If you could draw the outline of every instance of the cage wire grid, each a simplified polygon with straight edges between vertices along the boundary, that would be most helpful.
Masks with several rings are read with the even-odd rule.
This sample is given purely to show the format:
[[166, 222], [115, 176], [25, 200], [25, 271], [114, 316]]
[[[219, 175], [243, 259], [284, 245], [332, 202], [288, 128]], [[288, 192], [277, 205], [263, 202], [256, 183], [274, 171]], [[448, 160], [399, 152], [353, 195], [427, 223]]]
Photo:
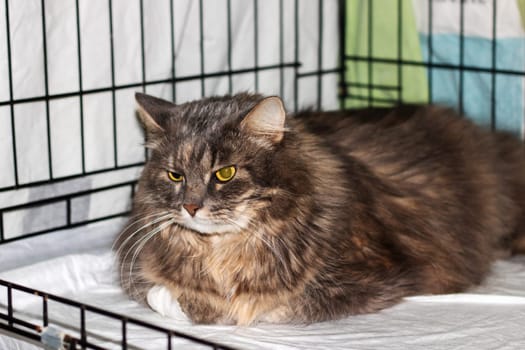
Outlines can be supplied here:
[[[117, 125], [116, 97], [120, 90], [137, 89], [146, 92], [146, 87], [162, 84], [171, 84], [171, 99], [177, 102], [177, 85], [186, 82], [198, 82], [201, 97], [208, 96], [205, 85], [210, 79], [227, 77], [227, 93], [234, 93], [234, 78], [239, 75], [253, 74], [254, 91], [259, 91], [259, 76], [267, 71], [279, 72], [279, 87], [276, 93], [285, 95], [286, 71], [293, 73], [293, 95], [292, 110], [298, 109], [298, 93], [301, 79], [313, 77], [317, 79], [316, 88], [316, 107], [321, 109], [323, 96], [323, 75], [337, 75], [341, 70], [337, 67], [327, 69], [323, 67], [324, 0], [317, 1], [318, 15], [318, 25], [316, 29], [318, 37], [318, 66], [316, 70], [300, 71], [299, 48], [300, 35], [299, 26], [299, 16], [300, 0], [278, 1], [279, 33], [283, 33], [285, 26], [285, 3], [294, 5], [293, 23], [294, 59], [284, 58], [285, 40], [284, 35], [279, 35], [279, 61], [274, 64], [260, 64], [259, 59], [259, 0], [253, 0], [253, 63], [250, 67], [237, 69], [233, 65], [232, 20], [232, 0], [225, 1], [227, 21], [227, 70], [209, 71], [205, 67], [206, 52], [204, 42], [206, 8], [204, 0], [198, 1], [199, 54], [200, 73], [181, 76], [177, 74], [176, 59], [171, 60], [170, 78], [147, 80], [146, 41], [144, 26], [144, 0], [139, 0], [141, 81], [125, 84], [117, 84], [115, 76], [115, 47], [113, 30], [113, 0], [107, 0], [108, 27], [107, 31], [110, 38], [111, 86], [88, 89], [83, 86], [82, 45], [77, 45], [78, 91], [53, 94], [49, 92], [48, 60], [45, 30], [46, 26], [46, 0], [41, 0], [40, 5], [43, 46], [44, 94], [23, 98], [14, 98], [11, 52], [10, 1], [5, 0], [5, 9], [6, 41], [9, 84], [9, 99], [0, 101], [0, 106], [9, 108], [11, 162], [13, 174], [11, 183], [0, 186], [0, 193], [58, 183], [90, 176], [109, 173], [120, 170], [139, 168], [143, 163], [146, 156], [145, 150], [141, 160], [129, 163], [119, 159], [119, 129]], [[74, 220], [74, 200], [96, 193], [125, 188], [131, 196], [134, 191], [134, 179], [131, 180], [91, 189], [91, 188], [55, 196], [48, 196], [25, 203], [0, 207], [0, 242], [7, 242], [54, 231], [83, 225], [125, 215], [127, 210], [114, 213], [87, 220]], [[53, 160], [55, 151], [52, 145], [52, 112], [49, 107], [52, 102], [70, 98], [78, 98], [79, 108], [80, 169], [65, 176], [58, 175], [54, 170]], [[43, 168], [46, 173], [44, 179], [28, 180], [21, 179], [20, 171], [32, 165], [21, 162], [16, 112], [18, 107], [31, 103], [45, 103], [45, 137], [48, 150]], [[112, 164], [103, 168], [89, 169], [86, 164], [85, 119], [85, 99], [101, 93], [111, 93], [111, 117], [110, 128], [112, 132]], [[7, 235], [4, 223], [6, 214], [18, 211], [43, 207], [47, 205], [62, 205], [64, 213], [62, 224], [19, 234], [13, 237]], [[174, 19], [175, 5], [174, 0], [170, 0], [170, 57], [176, 57], [175, 28]], [[80, 18], [80, 0], [75, 0], [75, 22], [77, 42], [82, 42]]]
[[[496, 61], [499, 55], [503, 54], [505, 48], [498, 44], [498, 38], [502, 30], [509, 3], [498, 2], [494, 0], [468, 1], [441, 0], [413, 1], [414, 6], [421, 6], [421, 10], [426, 18], [426, 28], [418, 28], [426, 32], [427, 39], [421, 48], [428, 54], [420, 59], [407, 58], [406, 51], [405, 34], [406, 8], [411, 1], [399, 0], [389, 2], [397, 25], [390, 29], [394, 34], [388, 37], [395, 41], [394, 49], [390, 52], [378, 52], [375, 41], [386, 32], [380, 23], [376, 23], [375, 14], [381, 11], [382, 0], [354, 1], [350, 0], [341, 4], [347, 16], [342, 21], [349, 21], [351, 11], [357, 10], [362, 17], [354, 27], [363, 30], [366, 34], [355, 38], [355, 32], [351, 39], [363, 40], [360, 47], [344, 43], [345, 50], [342, 60], [344, 82], [341, 88], [341, 97], [345, 108], [380, 106], [386, 106], [409, 102], [422, 103], [436, 103], [450, 105], [462, 114], [467, 114], [465, 96], [467, 90], [466, 81], [467, 75], [489, 76], [490, 78], [479, 83], [487, 84], [489, 91], [485, 97], [489, 102], [488, 118], [480, 121], [494, 130], [498, 129], [497, 110], [498, 106], [497, 91], [505, 87], [509, 80], [521, 81], [525, 75], [524, 67]], [[468, 58], [473, 54], [468, 41], [467, 18], [473, 8], [468, 6], [481, 5], [491, 12], [485, 17], [490, 28], [490, 33], [487, 39], [491, 49], [480, 51], [478, 55], [486, 55], [489, 59], [482, 63], [469, 62]], [[443, 3], [448, 3], [450, 8], [458, 13], [457, 34], [457, 57], [444, 57], [434, 36], [441, 34], [436, 30], [438, 16], [453, 16], [436, 10], [439, 6], [443, 7]], [[424, 70], [427, 80], [428, 96], [417, 99], [403, 97], [403, 92], [410, 84], [403, 71], [408, 68]], [[457, 95], [453, 100], [436, 96], [436, 75], [443, 71], [451, 72], [457, 80], [454, 85]], [[394, 83], [387, 84], [375, 83], [382, 77], [375, 77], [375, 67], [386, 67], [385, 71], [395, 72], [396, 78]], [[525, 115], [521, 109], [521, 130], [508, 130], [523, 135], [523, 127]], [[362, 76], [356, 76], [355, 72], [348, 69], [352, 65], [363, 71]], [[522, 44], [516, 50], [521, 63], [524, 49]], [[518, 1], [518, 5], [522, 18], [525, 4]], [[347, 38], [349, 31], [345, 23]], [[522, 39], [523, 28], [520, 32]]]
[[[14, 39], [12, 17], [17, 4], [10, 0], [5, 0], [0, 12], [5, 28], [5, 45], [0, 53], [6, 57], [8, 89], [6, 98], [0, 97], [0, 108], [7, 112], [7, 117], [1, 120], [8, 123], [8, 132], [0, 134], [7, 137], [12, 176], [9, 182], [0, 182], [0, 244], [4, 245], [32, 237], [101, 222], [124, 216], [130, 212], [128, 207], [91, 217], [79, 217], [79, 201], [115, 190], [125, 194], [120, 198], [127, 202], [134, 194], [137, 174], [147, 157], [145, 149], [140, 160], [131, 162], [121, 159], [119, 151], [119, 137], [117, 99], [120, 91], [133, 90], [148, 92], [149, 87], [170, 85], [171, 91], [165, 98], [180, 102], [180, 84], [192, 82], [199, 92], [195, 98], [208, 96], [214, 93], [206, 84], [214, 79], [226, 79], [226, 93], [232, 94], [240, 89], [236, 86], [236, 77], [249, 75], [253, 77], [252, 91], [261, 92], [261, 76], [266, 72], [277, 73], [278, 86], [272, 93], [288, 97], [289, 110], [299, 110], [301, 80], [314, 79], [314, 108], [321, 109], [323, 105], [323, 76], [334, 76], [335, 80], [341, 72], [338, 60], [325, 60], [324, 38], [326, 29], [325, 7], [332, 11], [343, 4], [341, 0], [318, 0], [307, 5], [316, 8], [316, 26], [309, 25], [317, 36], [315, 54], [317, 61], [314, 67], [304, 68], [300, 58], [301, 48], [300, 12], [306, 2], [298, 0], [276, 0], [277, 34], [278, 61], [263, 63], [261, 51], [261, 0], [252, 0], [250, 8], [253, 28], [250, 49], [253, 59], [250, 65], [235, 67], [234, 12], [247, 3], [233, 0], [224, 0], [226, 32], [226, 68], [209, 70], [206, 66], [206, 57], [214, 54], [205, 48], [207, 16], [217, 15], [207, 10], [208, 0], [187, 2], [186, 11], [196, 11], [197, 31], [190, 35], [198, 35], [198, 71], [191, 74], [180, 74], [177, 58], [176, 13], [181, 1], [165, 0], [169, 7], [169, 77], [152, 78], [147, 74], [150, 68], [147, 55], [148, 33], [145, 28], [145, 14], [149, 1], [137, 0], [139, 24], [140, 80], [129, 82], [118, 82], [116, 19], [116, 0], [98, 1], [104, 4], [107, 21], [106, 34], [109, 38], [110, 81], [106, 86], [90, 87], [87, 83], [84, 35], [86, 28], [82, 15], [86, 3], [81, 0], [72, 0], [72, 35], [76, 50], [77, 87], [69, 91], [53, 92], [49, 68], [53, 62], [49, 50], [49, 0], [32, 0], [30, 10], [38, 12], [40, 20], [37, 27], [41, 33], [42, 45], [41, 62], [43, 81], [43, 92], [21, 97], [16, 93], [13, 45], [19, 44]], [[122, 324], [120, 340], [112, 340], [124, 349], [128, 348], [128, 325], [143, 327], [158, 332], [167, 339], [166, 348], [171, 350], [173, 338], [180, 338], [216, 349], [229, 349], [227, 347], [72, 300], [0, 279], [0, 292], [6, 295], [7, 304], [0, 309], [0, 329], [33, 341], [39, 342], [53, 318], [49, 305], [50, 301], [79, 310], [78, 324], [68, 326], [64, 345], [71, 349], [105, 349], [97, 344], [96, 336], [90, 336], [86, 322], [86, 313], [96, 314], [116, 320]], [[53, 143], [53, 103], [74, 98], [78, 104], [78, 138], [80, 145], [78, 169], [65, 175], [55, 171], [54, 160], [57, 150]], [[31, 104], [43, 104], [44, 124], [44, 135], [46, 151], [44, 177], [24, 179], [21, 172], [30, 165], [22, 158], [20, 143], [24, 135], [20, 135], [18, 119], [20, 108]], [[103, 167], [89, 167], [86, 154], [89, 150], [85, 136], [89, 115], [87, 99], [102, 94], [110, 94], [111, 117], [108, 124], [112, 134], [111, 164]], [[5, 222], [14, 214], [43, 210], [44, 216], [48, 207], [62, 211], [60, 224], [36, 225], [36, 228], [13, 234]], [[37, 321], [26, 319], [27, 315], [16, 312], [16, 292], [40, 297], [42, 307]], [[123, 181], [100, 181], [101, 185], [76, 185], [80, 179], [124, 173], [128, 174]], [[44, 188], [36, 197], [22, 201], [15, 199], [20, 192]], [[294, 52], [290, 55], [286, 47], [292, 47]], [[74, 184], [67, 189], [62, 189], [69, 183]], [[341, 22], [335, 27], [341, 31]]]
[[[173, 349], [172, 338], [184, 339], [189, 342], [201, 345], [206, 348], [227, 350], [233, 348], [170, 329], [162, 327], [130, 317], [121, 315], [101, 308], [77, 302], [73, 300], [37, 290], [13, 283], [0, 280], [0, 286], [5, 287], [8, 296], [7, 315], [0, 312], [0, 324], [0, 328], [26, 339], [49, 346], [55, 344], [59, 341], [66, 349], [86, 349], [103, 350], [107, 348], [95, 343], [92, 339], [97, 339], [96, 335], [88, 336], [88, 328], [86, 320], [86, 313], [93, 313], [121, 322], [121, 328], [120, 341], [114, 345], [120, 345], [123, 350], [133, 346], [127, 343], [128, 326], [132, 325], [142, 327], [157, 332], [166, 339], [166, 350]], [[49, 315], [49, 301], [56, 302], [79, 310], [79, 321], [78, 334], [65, 333], [58, 328], [52, 328], [50, 332], [46, 333], [47, 328], [50, 324]], [[42, 317], [41, 324], [35, 324], [15, 315], [13, 307], [13, 291], [23, 292], [40, 298], [42, 307]]]

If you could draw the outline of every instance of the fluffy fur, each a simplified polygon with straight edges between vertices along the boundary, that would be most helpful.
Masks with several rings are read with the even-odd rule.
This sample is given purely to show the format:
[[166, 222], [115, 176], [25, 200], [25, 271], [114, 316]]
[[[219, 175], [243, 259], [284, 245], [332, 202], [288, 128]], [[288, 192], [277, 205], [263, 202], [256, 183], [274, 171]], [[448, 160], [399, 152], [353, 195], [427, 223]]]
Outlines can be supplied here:
[[[341, 112], [305, 112], [286, 117], [280, 99], [248, 94], [210, 98], [179, 105], [138, 93], [139, 112], [146, 131], [150, 156], [140, 179], [129, 224], [115, 242], [120, 264], [122, 286], [135, 299], [143, 301], [152, 285], [166, 286], [195, 323], [230, 323], [246, 325], [259, 321], [305, 323], [335, 319], [354, 314], [374, 312], [390, 306], [409, 295], [459, 292], [482, 281], [494, 259], [525, 251], [525, 154], [523, 145], [512, 136], [484, 131], [451, 110], [433, 106], [405, 106]], [[233, 164], [237, 171], [232, 180], [222, 183], [214, 177], [214, 171]], [[168, 178], [168, 170], [183, 175], [184, 181], [176, 183]], [[189, 204], [200, 207], [193, 217], [183, 206]]]

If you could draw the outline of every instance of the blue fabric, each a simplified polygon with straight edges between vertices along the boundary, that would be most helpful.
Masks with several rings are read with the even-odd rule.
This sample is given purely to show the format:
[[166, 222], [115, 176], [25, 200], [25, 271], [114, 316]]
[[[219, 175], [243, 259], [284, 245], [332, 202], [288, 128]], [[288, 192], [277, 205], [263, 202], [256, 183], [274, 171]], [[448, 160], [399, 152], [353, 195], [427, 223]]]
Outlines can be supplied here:
[[[520, 75], [496, 74], [495, 85], [495, 125], [497, 129], [510, 131], [516, 134], [521, 134], [524, 105], [524, 78]], [[464, 113], [480, 124], [490, 125], [491, 119], [492, 73], [463, 71], [463, 105]], [[432, 102], [459, 108], [460, 95], [459, 86], [460, 76], [459, 69], [449, 69], [435, 68], [428, 70], [429, 78], [431, 82], [431, 94]], [[498, 38], [496, 42], [496, 69], [524, 71], [525, 66], [525, 40], [521, 38]], [[454, 34], [432, 34], [432, 62], [456, 65], [460, 65], [460, 43], [459, 36]], [[464, 65], [492, 69], [492, 43], [490, 39], [465, 36], [464, 41]], [[420, 34], [421, 46], [424, 60], [429, 61], [428, 34]]]

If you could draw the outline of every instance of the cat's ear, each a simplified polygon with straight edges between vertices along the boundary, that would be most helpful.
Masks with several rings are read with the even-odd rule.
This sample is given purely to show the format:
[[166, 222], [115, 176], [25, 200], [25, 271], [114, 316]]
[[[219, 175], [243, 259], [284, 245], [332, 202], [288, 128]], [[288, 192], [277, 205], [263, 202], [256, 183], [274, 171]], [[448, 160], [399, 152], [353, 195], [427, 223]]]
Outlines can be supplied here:
[[286, 113], [281, 99], [275, 96], [271, 96], [264, 99], [257, 104], [244, 118], [241, 122], [241, 129], [253, 135], [264, 138], [272, 143], [279, 143], [284, 136], [285, 128], [285, 123]]
[[150, 135], [158, 133], [163, 131], [162, 125], [163, 123], [163, 119], [168, 115], [170, 110], [176, 107], [176, 105], [170, 102], [142, 93], [136, 92], [135, 97], [138, 107], [137, 109], [140, 120], [147, 134]]

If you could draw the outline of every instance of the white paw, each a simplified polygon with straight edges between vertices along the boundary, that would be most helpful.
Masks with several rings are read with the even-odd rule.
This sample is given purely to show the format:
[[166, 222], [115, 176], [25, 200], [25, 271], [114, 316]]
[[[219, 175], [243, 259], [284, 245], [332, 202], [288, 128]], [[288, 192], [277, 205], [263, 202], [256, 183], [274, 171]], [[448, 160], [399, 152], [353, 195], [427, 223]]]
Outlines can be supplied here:
[[171, 318], [178, 321], [191, 323], [189, 319], [181, 309], [179, 304], [177, 300], [173, 297], [171, 293], [166, 287], [160, 285], [156, 285], [148, 291], [147, 297], [147, 301], [151, 308], [158, 313], [163, 316]]

